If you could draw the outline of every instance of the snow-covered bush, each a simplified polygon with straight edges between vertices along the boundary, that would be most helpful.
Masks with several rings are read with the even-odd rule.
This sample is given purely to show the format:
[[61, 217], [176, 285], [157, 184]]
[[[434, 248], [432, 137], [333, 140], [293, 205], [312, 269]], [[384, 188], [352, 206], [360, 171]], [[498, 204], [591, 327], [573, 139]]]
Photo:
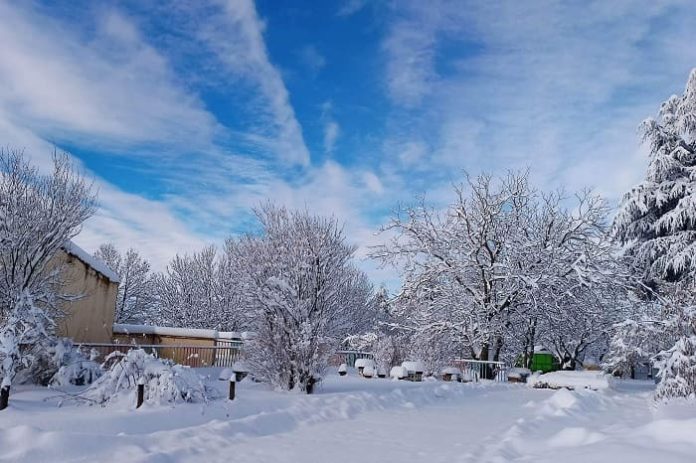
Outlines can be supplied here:
[[31, 346], [33, 353], [26, 358], [31, 358], [26, 367], [18, 371], [16, 379], [17, 383], [64, 386], [69, 384], [80, 385], [90, 384], [100, 376], [102, 371], [100, 364], [96, 361], [97, 351], [86, 352], [73, 344], [71, 340], [64, 338], [59, 339], [51, 339]]
[[85, 391], [85, 397], [95, 401], [100, 404], [105, 404], [125, 395], [131, 397], [135, 402], [135, 391], [139, 380], [143, 380], [145, 387], [145, 402], [151, 404], [170, 404], [184, 402], [202, 402], [207, 401], [206, 390], [198, 374], [189, 367], [174, 364], [169, 360], [157, 358], [141, 349], [133, 349], [126, 354], [115, 352], [109, 355], [105, 361], [105, 365], [110, 365], [107, 371]]
[[339, 375], [344, 376], [347, 374], [347, 364], [343, 363], [338, 367], [338, 371]]
[[685, 337], [679, 339], [671, 349], [658, 355], [658, 360], [657, 365], [660, 370], [658, 374], [661, 380], [655, 393], [655, 400], [667, 400], [677, 398], [681, 398], [696, 399], [696, 336]]
[[76, 385], [83, 385], [90, 384], [97, 380], [102, 374], [102, 369], [99, 363], [95, 361], [97, 354], [95, 351], [91, 351], [88, 357], [81, 349], [75, 347], [69, 339], [62, 339], [55, 343], [52, 354], [54, 365], [59, 365], [58, 369], [51, 379], [49, 384], [57, 386], [64, 386], [69, 384]]

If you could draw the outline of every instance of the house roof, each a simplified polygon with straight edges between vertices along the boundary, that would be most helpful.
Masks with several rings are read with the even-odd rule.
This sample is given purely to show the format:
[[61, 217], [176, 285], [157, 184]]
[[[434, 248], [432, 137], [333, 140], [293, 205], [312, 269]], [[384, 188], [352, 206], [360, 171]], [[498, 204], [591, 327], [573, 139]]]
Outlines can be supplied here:
[[151, 334], [165, 336], [195, 338], [226, 340], [244, 339], [246, 333], [216, 331], [218, 330], [204, 329], [165, 327], [147, 325], [125, 324], [113, 323], [113, 333], [118, 334], [140, 335]]
[[62, 247], [66, 253], [75, 257], [99, 273], [112, 282], [119, 283], [120, 279], [118, 275], [113, 270], [108, 267], [106, 263], [88, 253], [77, 245], [72, 241], [68, 241]]

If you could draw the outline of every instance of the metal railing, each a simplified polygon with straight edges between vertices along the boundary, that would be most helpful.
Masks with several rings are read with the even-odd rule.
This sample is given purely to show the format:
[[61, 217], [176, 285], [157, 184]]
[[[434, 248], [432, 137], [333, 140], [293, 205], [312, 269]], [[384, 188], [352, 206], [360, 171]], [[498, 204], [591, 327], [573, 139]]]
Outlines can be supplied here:
[[465, 377], [469, 377], [476, 382], [480, 379], [487, 379], [502, 382], [507, 381], [507, 373], [508, 367], [504, 362], [494, 361], [485, 361], [469, 359], [458, 359], [453, 362], [453, 365], [462, 370]]
[[126, 353], [132, 349], [142, 349], [160, 358], [169, 359], [178, 364], [194, 367], [231, 367], [240, 358], [241, 350], [238, 342], [230, 341], [222, 341], [213, 346], [177, 345], [158, 345], [97, 343], [82, 343], [77, 346], [86, 350], [94, 350], [97, 354], [97, 360], [103, 361], [110, 354], [115, 351]]
[[334, 353], [330, 360], [330, 364], [333, 366], [339, 366], [344, 363], [349, 367], [354, 367], [355, 363], [357, 359], [366, 358], [373, 358], [373, 354], [368, 352], [355, 351], [349, 350], [342, 350]]

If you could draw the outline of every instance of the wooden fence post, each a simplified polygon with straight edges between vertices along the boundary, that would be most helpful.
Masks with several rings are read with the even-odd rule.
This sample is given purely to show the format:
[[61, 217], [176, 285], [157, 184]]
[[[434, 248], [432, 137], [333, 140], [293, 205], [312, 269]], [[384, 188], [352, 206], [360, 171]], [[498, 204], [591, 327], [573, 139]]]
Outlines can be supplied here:
[[10, 391], [10, 386], [3, 386], [0, 390], [0, 410], [4, 410], [8, 407]]
[[229, 380], [229, 392], [228, 399], [231, 401], [235, 399], [236, 385], [236, 373], [233, 372]]
[[138, 380], [137, 389], [137, 402], [136, 409], [141, 407], [140, 406], [143, 404], [144, 400], [144, 385], [145, 383], [143, 378], [142, 377]]

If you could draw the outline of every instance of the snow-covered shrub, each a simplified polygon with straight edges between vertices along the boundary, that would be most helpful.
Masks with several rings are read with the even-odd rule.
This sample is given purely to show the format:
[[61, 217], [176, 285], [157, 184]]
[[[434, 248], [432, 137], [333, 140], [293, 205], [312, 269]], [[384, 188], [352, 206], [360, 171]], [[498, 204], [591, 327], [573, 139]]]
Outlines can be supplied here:
[[59, 386], [64, 386], [69, 384], [76, 385], [83, 385], [90, 384], [97, 380], [102, 374], [102, 369], [99, 363], [95, 361], [97, 355], [96, 351], [91, 351], [88, 357], [81, 349], [75, 347], [69, 339], [62, 339], [57, 342], [53, 350], [53, 360], [55, 365], [59, 365], [58, 369], [51, 379], [49, 384]]
[[184, 402], [202, 402], [207, 401], [206, 390], [198, 374], [189, 367], [178, 365], [169, 360], [157, 358], [141, 349], [133, 349], [126, 354], [115, 352], [109, 355], [105, 361], [110, 367], [85, 393], [85, 397], [94, 400], [101, 405], [128, 394], [135, 401], [135, 390], [139, 380], [143, 379], [145, 386], [145, 402], [151, 404], [170, 404]]
[[339, 375], [344, 376], [347, 374], [347, 364], [343, 363], [338, 367], [338, 371]]
[[661, 380], [655, 393], [655, 400], [667, 400], [677, 398], [687, 398], [692, 399], [696, 398], [696, 336], [685, 337], [679, 339], [675, 345], [670, 349], [658, 355], [658, 360], [657, 364], [660, 369], [658, 375]]
[[102, 372], [101, 365], [94, 360], [98, 354], [94, 351], [86, 352], [73, 344], [71, 340], [64, 338], [60, 339], [52, 339], [26, 348], [31, 348], [33, 353], [24, 357], [32, 360], [23, 369], [18, 371], [16, 381], [22, 383], [63, 386], [68, 384], [81, 385], [90, 384], [100, 376]]

